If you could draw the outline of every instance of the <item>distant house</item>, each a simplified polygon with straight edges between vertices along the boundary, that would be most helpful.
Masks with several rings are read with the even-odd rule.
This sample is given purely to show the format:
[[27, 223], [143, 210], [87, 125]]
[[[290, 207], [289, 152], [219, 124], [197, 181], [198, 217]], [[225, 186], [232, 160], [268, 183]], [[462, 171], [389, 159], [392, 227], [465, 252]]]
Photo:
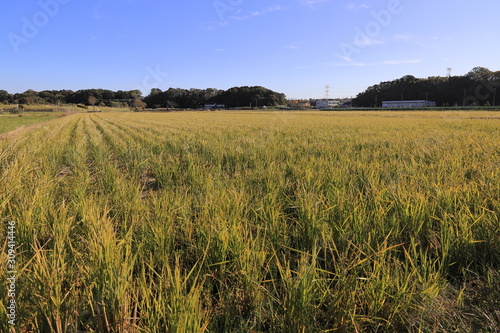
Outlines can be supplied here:
[[293, 99], [288, 101], [290, 107], [293, 108], [298, 109], [311, 108], [311, 100], [297, 100]]
[[383, 101], [382, 106], [382, 108], [421, 108], [432, 107], [436, 107], [436, 102], [424, 100], [408, 100], [406, 101]]
[[224, 109], [225, 107], [225, 105], [223, 104], [205, 104], [204, 107], [204, 109], [208, 110], [211, 109]]

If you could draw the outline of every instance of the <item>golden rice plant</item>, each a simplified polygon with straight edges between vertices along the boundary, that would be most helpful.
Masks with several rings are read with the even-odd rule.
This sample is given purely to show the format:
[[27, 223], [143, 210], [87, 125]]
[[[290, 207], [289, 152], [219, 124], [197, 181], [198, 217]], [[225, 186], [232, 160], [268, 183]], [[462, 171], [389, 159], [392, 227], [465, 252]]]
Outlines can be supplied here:
[[[49, 332], [268, 332], [439, 331], [494, 331], [499, 329], [497, 273], [500, 267], [500, 229], [499, 225], [500, 139], [497, 115], [492, 112], [258, 112], [119, 113], [75, 114], [54, 120], [37, 128], [0, 139], [0, 220], [15, 221], [18, 227], [17, 251], [18, 291], [17, 331]], [[6, 322], [7, 290], [0, 290], [0, 331], [12, 329]], [[5, 249], [0, 257], [5, 262]]]

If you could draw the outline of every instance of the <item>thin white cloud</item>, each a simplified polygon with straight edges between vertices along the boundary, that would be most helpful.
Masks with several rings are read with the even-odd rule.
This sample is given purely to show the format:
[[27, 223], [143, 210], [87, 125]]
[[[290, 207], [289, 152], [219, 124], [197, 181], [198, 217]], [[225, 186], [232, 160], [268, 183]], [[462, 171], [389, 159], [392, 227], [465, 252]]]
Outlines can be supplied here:
[[202, 27], [205, 29], [209, 31], [212, 31], [218, 29], [216, 28], [227, 26], [229, 23], [229, 21], [221, 21], [219, 22], [212, 22]]
[[92, 18], [95, 20], [100, 20], [104, 17], [103, 16], [102, 10], [103, 6], [102, 4], [98, 4], [94, 9], [92, 14]]
[[[107, 8], [108, 6], [109, 8], [108, 3], [112, 1], [109, 0], [98, 0], [98, 3], [94, 6], [92, 14], [92, 18], [95, 20], [100, 20], [104, 18], [105, 18], [104, 12], [103, 9], [106, 3]], [[127, 0], [128, 3], [141, 2], [153, 2], [153, 0]]]
[[392, 40], [396, 42], [402, 42], [412, 44], [419, 46], [429, 46], [429, 44], [424, 41], [421, 37], [417, 37], [409, 34], [404, 34], [400, 33], [402, 34], [397, 34], [392, 37]]
[[316, 9], [323, 5], [324, 4], [330, 1], [331, 0], [299, 0], [299, 4], [302, 6], [306, 6], [311, 8], [312, 9]]
[[347, 62], [353, 62], [353, 59], [347, 56], [342, 55], [338, 54], [336, 54], [337, 57]]
[[293, 43], [291, 44], [285, 45], [284, 48], [292, 50], [299, 50], [302, 48], [298, 45]]
[[411, 64], [420, 63], [423, 61], [420, 59], [411, 59], [409, 60], [395, 60], [397, 61], [392, 60], [388, 61], [384, 61], [382, 64], [390, 65], [394, 65]]
[[367, 4], [363, 4], [349, 3], [346, 7], [346, 9], [351, 10], [349, 11], [357, 12], [361, 10], [366, 10], [372, 8]]
[[370, 66], [370, 64], [363, 63], [357, 62], [350, 62], [346, 63], [339, 63], [329, 64], [329, 66], [338, 67], [363, 67]]
[[423, 61], [420, 59], [410, 59], [408, 60], [389, 60], [381, 62], [372, 63], [354, 62], [353, 61], [344, 63], [336, 63], [328, 64], [328, 66], [339, 67], [369, 67], [373, 66], [390, 65], [396, 65], [413, 64], [420, 63]]
[[233, 12], [232, 15], [228, 16], [226, 20], [217, 22], [211, 22], [204, 26], [205, 29], [211, 31], [216, 30], [217, 28], [229, 25], [230, 21], [244, 21], [274, 12], [286, 10], [289, 8], [279, 5], [275, 5], [263, 10], [254, 11], [244, 14], [244, 11], [242, 9], [238, 9]]
[[407, 41], [411, 40], [412, 37], [408, 34], [398, 34], [394, 35], [392, 39], [395, 41]]
[[268, 14], [273, 12], [285, 10], [286, 8], [280, 5], [274, 5], [276, 6], [267, 7], [269, 8], [259, 11], [255, 11], [248, 13], [250, 14], [239, 16], [235, 16], [237, 15], [230, 16], [231, 19], [242, 21], [250, 19], [254, 17], [256, 17]]
[[417, 36], [409, 34], [400, 33], [392, 36], [391, 40], [397, 42], [401, 42], [416, 45], [422, 47], [434, 47], [438, 45], [442, 42], [447, 42], [456, 38], [452, 36], [445, 37], [435, 36]]
[[383, 43], [385, 42], [379, 39], [372, 38], [366, 37], [368, 38], [363, 38], [359, 40], [357, 40], [354, 44], [357, 46], [369, 46], [385, 44]]
[[288, 44], [284, 46], [284, 48], [292, 50], [301, 50], [306, 42], [306, 41], [301, 40], [303, 41], [295, 41]]

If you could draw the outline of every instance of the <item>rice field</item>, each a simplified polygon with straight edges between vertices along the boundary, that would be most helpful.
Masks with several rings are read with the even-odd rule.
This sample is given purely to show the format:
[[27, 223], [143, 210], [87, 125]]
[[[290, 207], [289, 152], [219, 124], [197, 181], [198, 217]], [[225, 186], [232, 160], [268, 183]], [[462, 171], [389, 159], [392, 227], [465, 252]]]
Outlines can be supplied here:
[[[455, 331], [498, 332], [500, 328], [500, 116], [494, 112], [186, 112], [182, 113], [123, 113], [75, 114], [53, 120], [43, 126], [0, 140], [0, 216], [5, 236], [11, 220], [16, 223], [16, 325], [8, 324], [8, 289], [0, 288], [0, 332], [450, 332]], [[0, 275], [6, 280], [9, 270], [7, 237], [2, 239]]]
[[48, 121], [54, 119], [59, 116], [49, 115], [0, 115], [0, 135], [14, 130], [21, 127], [25, 127], [30, 126]]

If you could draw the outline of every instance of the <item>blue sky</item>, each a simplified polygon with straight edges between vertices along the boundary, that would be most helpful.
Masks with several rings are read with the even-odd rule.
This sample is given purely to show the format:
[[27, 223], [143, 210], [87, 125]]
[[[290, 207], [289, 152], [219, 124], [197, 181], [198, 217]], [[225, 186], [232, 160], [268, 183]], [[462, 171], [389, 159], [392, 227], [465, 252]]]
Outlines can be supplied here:
[[286, 94], [288, 98], [321, 98], [325, 96], [325, 85], [330, 85], [330, 97], [351, 97], [374, 84], [408, 75], [419, 77], [444, 76], [449, 66], [453, 75], [463, 75], [477, 65], [500, 71], [500, 30], [498, 26], [499, 0], [460, 1], [442, 0], [364, 0], [191, 0], [177, 1], [155, 0], [25, 0], [4, 2], [0, 17], [0, 88], [12, 93], [28, 90], [47, 90], [100, 88], [114, 90], [140, 89], [146, 94], [154, 87], [165, 90], [170, 87], [227, 89], [234, 86], [260, 85]]

